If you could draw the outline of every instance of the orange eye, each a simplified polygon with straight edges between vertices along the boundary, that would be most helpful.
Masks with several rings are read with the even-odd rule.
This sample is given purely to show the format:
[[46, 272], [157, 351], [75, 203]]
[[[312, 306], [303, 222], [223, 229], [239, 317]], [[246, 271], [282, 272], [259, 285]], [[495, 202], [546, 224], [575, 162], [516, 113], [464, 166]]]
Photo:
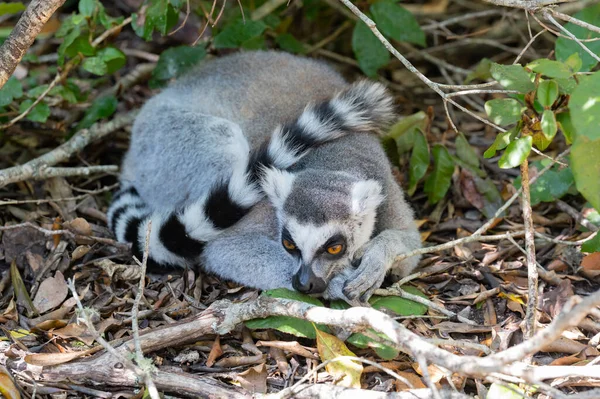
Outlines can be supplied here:
[[336, 244], [338, 245], [334, 245], [327, 248], [327, 252], [332, 255], [336, 255], [342, 252], [343, 246], [340, 244]]
[[283, 241], [282, 242], [284, 247], [288, 250], [294, 250], [297, 248], [295, 244], [289, 240], [283, 239]]

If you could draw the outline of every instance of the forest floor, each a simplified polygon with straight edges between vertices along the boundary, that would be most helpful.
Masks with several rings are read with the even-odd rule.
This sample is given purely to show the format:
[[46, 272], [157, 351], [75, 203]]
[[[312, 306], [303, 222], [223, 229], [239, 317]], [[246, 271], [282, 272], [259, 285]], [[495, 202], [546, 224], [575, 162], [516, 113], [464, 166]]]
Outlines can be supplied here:
[[[3, 332], [0, 348], [4, 366], [0, 380], [10, 374], [17, 382], [23, 396], [142, 397], [126, 379], [84, 365], [105, 351], [87, 321], [113, 348], [132, 338], [135, 323], [142, 335], [208, 316], [212, 305], [224, 299], [237, 303], [250, 303], [259, 297], [260, 291], [230, 283], [195, 270], [170, 271], [165, 274], [147, 273], [142, 299], [138, 298], [141, 268], [135, 263], [127, 246], [116, 242], [106, 225], [106, 211], [119, 180], [116, 167], [85, 176], [49, 176], [43, 169], [36, 179], [19, 180], [0, 188], [0, 273], [0, 326]], [[407, 329], [456, 355], [482, 357], [522, 343], [529, 286], [521, 205], [518, 200], [494, 218], [497, 208], [516, 194], [519, 169], [499, 169], [496, 158], [484, 159], [482, 153], [493, 143], [497, 131], [469, 115], [452, 107], [448, 114], [475, 151], [481, 173], [497, 188], [491, 195], [477, 187], [477, 174], [456, 166], [447, 196], [434, 205], [428, 202], [421, 186], [408, 198], [416, 213], [425, 247], [469, 236], [493, 219], [486, 235], [506, 235], [505, 239], [464, 241], [442, 251], [424, 254], [417, 274], [403, 282], [424, 294], [426, 307], [421, 313], [400, 315], [383, 308]], [[250, 329], [242, 324], [225, 334], [197, 333], [192, 343], [162, 342], [144, 352], [162, 374], [153, 381], [160, 387], [170, 386], [163, 378], [173, 378], [171, 395], [194, 396], [194, 392], [177, 385], [177, 376], [215, 379], [214, 396], [244, 397], [252, 392], [273, 393], [292, 386], [306, 375], [309, 382], [330, 383], [336, 380], [328, 368], [311, 373], [323, 361], [314, 339], [298, 337], [275, 329]], [[477, 66], [484, 57], [505, 65], [521, 54], [524, 63], [552, 53], [554, 37], [545, 33], [522, 54], [529, 40], [528, 25], [521, 10], [499, 8], [465, 0], [409, 4], [432, 44], [423, 50], [397, 42], [398, 49], [431, 81], [461, 85], [468, 78], [478, 83]], [[581, 241], [597, 230], [600, 217], [580, 196], [568, 194], [560, 199], [534, 203], [532, 217], [536, 233], [556, 239], [535, 238], [540, 273], [535, 327], [539, 330], [556, 318], [574, 296], [584, 297], [600, 289], [600, 253], [582, 254], [580, 247], [558, 241]], [[118, 97], [117, 113], [108, 120], [124, 119], [99, 140], [95, 140], [59, 165], [63, 167], [89, 167], [95, 165], [119, 165], [129, 144], [130, 114], [157, 91], [146, 84], [160, 53], [168, 47], [195, 42], [203, 21], [191, 17], [176, 34], [146, 43], [126, 27], [114, 41], [128, 55], [126, 66], [111, 77], [79, 81], [91, 87], [91, 99], [109, 91]], [[407, 384], [381, 370], [381, 366], [408, 380], [415, 389], [434, 386], [484, 398], [494, 378], [472, 379], [430, 363], [425, 374], [418, 361], [402, 353], [384, 360], [373, 349], [347, 344], [356, 356], [372, 361], [363, 368], [359, 387], [383, 394], [406, 392]], [[64, 143], [90, 103], [56, 106], [46, 124], [21, 121], [7, 128], [0, 137], [0, 167], [4, 169], [30, 161]], [[449, 123], [441, 98], [395, 60], [380, 72], [381, 80], [393, 91], [402, 117], [424, 111], [426, 139], [430, 145], [440, 143], [455, 151], [457, 135]], [[599, 363], [600, 319], [597, 312], [562, 332], [560, 339], [549, 343], [530, 360], [534, 365], [582, 366]], [[313, 47], [308, 55], [331, 63], [351, 81], [363, 76], [347, 47], [350, 29], [340, 30], [334, 46], [327, 42]], [[40, 82], [52, 80], [57, 41], [39, 40], [31, 50], [40, 61], [23, 63], [17, 73], [33, 76]], [[600, 387], [600, 376], [574, 377], [567, 375], [549, 379], [540, 397], [578, 393]], [[392, 156], [399, 184], [407, 188], [409, 156]], [[133, 0], [104, 4], [112, 15], [130, 15], [139, 2]], [[479, 94], [466, 97], [462, 104], [483, 117], [483, 104], [494, 94]], [[530, 176], [540, 172], [548, 158], [531, 155]], [[559, 139], [544, 154], [555, 159], [567, 146]], [[309, 25], [299, 26], [297, 36], [308, 45], [313, 43]], [[95, 311], [81, 313], [70, 289], [75, 288], [84, 307]], [[57, 21], [71, 11], [67, 8], [59, 10]], [[229, 52], [211, 51], [215, 57]], [[330, 9], [339, 20], [339, 9]], [[385, 288], [377, 294], [391, 295]], [[457, 22], [443, 22], [461, 16]], [[344, 337], [343, 330], [332, 331]]]

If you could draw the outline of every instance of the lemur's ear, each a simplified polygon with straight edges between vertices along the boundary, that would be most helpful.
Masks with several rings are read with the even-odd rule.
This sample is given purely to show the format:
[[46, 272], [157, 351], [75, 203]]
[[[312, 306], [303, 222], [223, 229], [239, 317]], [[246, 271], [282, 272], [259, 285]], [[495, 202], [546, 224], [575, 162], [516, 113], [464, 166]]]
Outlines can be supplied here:
[[360, 218], [374, 213], [379, 205], [381, 204], [384, 198], [382, 194], [382, 187], [376, 180], [363, 180], [353, 184], [351, 195], [352, 201], [352, 211], [355, 217], [359, 217]]
[[275, 208], [280, 209], [282, 208], [286, 200], [292, 189], [293, 183], [295, 179], [295, 175], [289, 172], [274, 168], [269, 168], [264, 170], [262, 176], [260, 184], [263, 190], [266, 194]]

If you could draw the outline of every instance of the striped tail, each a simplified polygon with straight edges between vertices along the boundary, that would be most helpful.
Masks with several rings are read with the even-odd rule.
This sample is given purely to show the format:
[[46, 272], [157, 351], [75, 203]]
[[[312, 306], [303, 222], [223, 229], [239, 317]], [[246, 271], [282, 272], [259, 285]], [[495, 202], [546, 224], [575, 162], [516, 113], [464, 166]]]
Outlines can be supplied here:
[[107, 214], [109, 226], [119, 241], [131, 243], [133, 254], [141, 260], [148, 223], [152, 220], [152, 228], [149, 245], [150, 251], [149, 262], [167, 266], [190, 266], [198, 263], [206, 242], [216, 237], [222, 230], [232, 226], [244, 216], [264, 196], [258, 183], [264, 170], [269, 168], [287, 169], [304, 157], [312, 148], [354, 132], [377, 132], [388, 126], [394, 119], [393, 100], [382, 84], [365, 81], [359, 81], [329, 100], [316, 104], [309, 104], [294, 122], [276, 128], [269, 140], [248, 159], [246, 170], [234, 170], [229, 181], [216, 183], [208, 195], [181, 209], [169, 213], [151, 212], [133, 186], [124, 186], [115, 196]]

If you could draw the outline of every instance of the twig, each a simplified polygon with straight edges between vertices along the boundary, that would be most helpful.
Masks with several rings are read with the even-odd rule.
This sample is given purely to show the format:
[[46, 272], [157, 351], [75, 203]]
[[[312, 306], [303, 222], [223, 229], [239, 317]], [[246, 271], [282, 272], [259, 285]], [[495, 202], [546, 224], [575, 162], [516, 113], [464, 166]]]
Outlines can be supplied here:
[[535, 333], [537, 317], [538, 283], [538, 271], [535, 252], [534, 231], [530, 194], [529, 164], [526, 158], [521, 165], [521, 171], [523, 194], [521, 199], [522, 211], [525, 229], [525, 238], [526, 260], [528, 275], [528, 294], [526, 310], [526, 315], [524, 321], [526, 339], [531, 338]]
[[269, 0], [264, 2], [261, 6], [255, 9], [251, 14], [250, 19], [256, 21], [261, 19], [270, 14], [281, 5], [285, 4], [289, 0]]
[[137, 113], [137, 109], [116, 117], [111, 121], [101, 124], [97, 123], [88, 129], [81, 130], [65, 143], [53, 150], [45, 154], [22, 165], [12, 167], [0, 171], [0, 187], [13, 183], [33, 178], [46, 167], [54, 165], [67, 159], [75, 153], [79, 151], [89, 144], [100, 139], [109, 134], [119, 129], [132, 123]]
[[86, 190], [85, 189], [86, 193], [78, 196], [62, 198], [52, 199], [42, 199], [20, 200], [0, 200], [0, 206], [13, 205], [30, 204], [34, 204], [38, 205], [44, 203], [55, 202], [74, 201], [86, 198], [93, 195], [109, 191], [111, 191], [119, 186], [119, 183], [118, 183], [95, 190]]
[[554, 9], [547, 9], [544, 11], [549, 11], [553, 15], [558, 18], [562, 20], [566, 21], [585, 28], [596, 33], [600, 33], [600, 27], [590, 24], [584, 21], [578, 19], [566, 14], [560, 12]]
[[101, 43], [107, 38], [114, 34], [115, 32], [119, 32], [123, 27], [131, 23], [132, 19], [131, 15], [130, 17], [125, 18], [121, 23], [105, 31], [92, 42], [92, 47], [96, 47]]
[[0, 48], [0, 88], [2, 88], [13, 72], [46, 23], [53, 14], [66, 0], [32, 0], [22, 15], [6, 40]]
[[573, 2], [577, 0], [482, 0], [485, 2], [498, 6], [502, 6], [522, 9], [529, 10], [536, 10], [545, 6], [561, 3]]
[[568, 30], [558, 23], [552, 16], [549, 11], [545, 10], [543, 12], [544, 17], [554, 25], [560, 29], [566, 35], [572, 40], [576, 42], [582, 49], [590, 55], [596, 60], [600, 63], [600, 57], [592, 51], [579, 39]]
[[54, 167], [40, 168], [32, 178], [38, 180], [47, 179], [53, 177], [60, 177], [88, 176], [99, 173], [106, 173], [113, 174], [119, 171], [119, 167], [115, 165], [101, 165], [97, 166], [77, 167]]
[[168, 34], [168, 36], [173, 35], [184, 27], [189, 17], [190, 13], [190, 0], [186, 0], [186, 10], [184, 18], [180, 25], [174, 30]]

